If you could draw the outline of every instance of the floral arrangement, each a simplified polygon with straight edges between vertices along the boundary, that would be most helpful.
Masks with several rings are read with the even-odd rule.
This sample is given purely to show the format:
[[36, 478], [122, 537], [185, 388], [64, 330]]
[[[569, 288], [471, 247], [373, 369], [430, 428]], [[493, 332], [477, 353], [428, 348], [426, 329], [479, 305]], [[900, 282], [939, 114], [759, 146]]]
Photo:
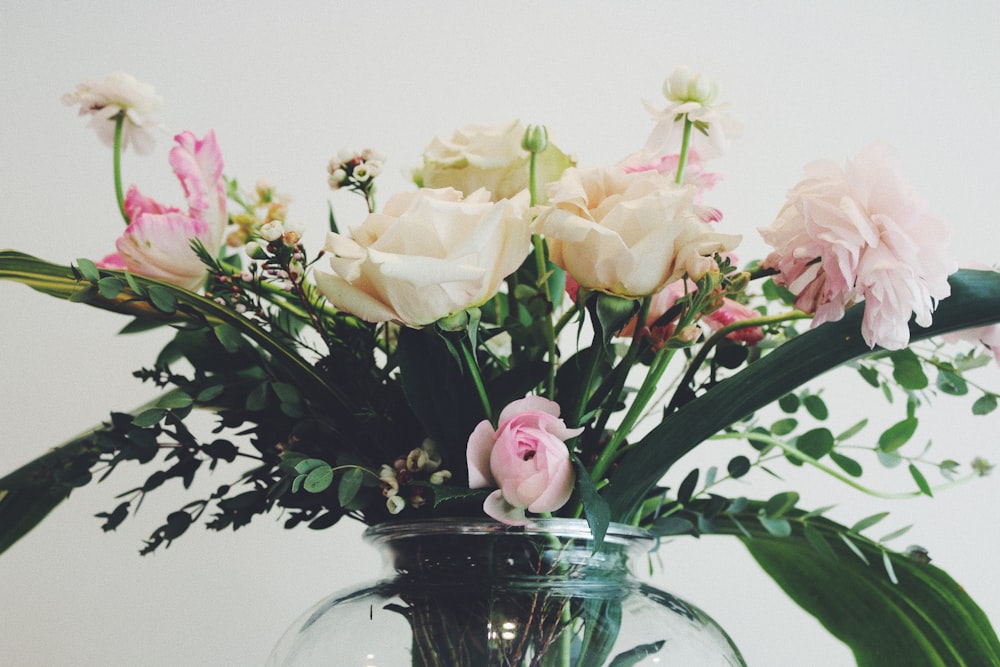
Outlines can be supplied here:
[[[721, 212], [710, 206], [715, 164], [739, 129], [712, 80], [679, 67], [664, 82], [665, 107], [651, 107], [653, 125], [647, 142], [614, 165], [583, 166], [551, 141], [546, 127], [521, 124], [470, 125], [430, 142], [413, 177], [416, 187], [378, 203], [376, 185], [388, 159], [377, 150], [344, 150], [331, 160], [327, 176], [335, 197], [358, 195], [369, 215], [344, 229], [331, 208], [327, 239], [318, 250], [291, 213], [288, 198], [264, 180], [250, 190], [224, 175], [223, 153], [215, 134], [178, 133], [168, 159], [185, 193], [186, 211], [123, 187], [121, 154], [153, 152], [161, 102], [153, 88], [123, 73], [80, 85], [65, 97], [112, 148], [117, 204], [126, 227], [108, 256], [63, 267], [11, 250], [0, 252], [0, 277], [57, 297], [133, 316], [127, 334], [170, 325], [177, 333], [152, 364], [134, 375], [164, 390], [156, 401], [111, 419], [0, 480], [0, 552], [17, 541], [73, 490], [131, 460], [157, 469], [99, 518], [112, 531], [152, 492], [172, 478], [188, 485], [201, 470], [237, 464], [239, 473], [209, 497], [191, 500], [153, 531], [141, 552], [167, 546], [202, 518], [212, 530], [237, 529], [268, 510], [284, 510], [287, 526], [329, 527], [345, 517], [373, 524], [407, 518], [471, 515], [522, 526], [539, 516], [585, 517], [599, 547], [611, 521], [643, 527], [659, 537], [716, 533], [736, 536], [786, 591], [870, 665], [889, 637], [914, 665], [933, 655], [974, 664], [1000, 664], [1000, 642], [974, 602], [918, 548], [900, 553], [864, 533], [885, 515], [873, 514], [848, 527], [798, 505], [794, 491], [760, 499], [720, 495], [719, 482], [746, 476], [776, 458], [816, 467], [859, 488], [864, 465], [844, 446], [867, 422], [838, 435], [821, 426], [805, 431], [797, 414], [824, 421], [828, 406], [803, 384], [832, 368], [851, 364], [865, 383], [905, 397], [907, 417], [878, 435], [871, 456], [907, 471], [917, 494], [932, 494], [937, 473], [951, 481], [962, 473], [959, 462], [903, 454], [932, 386], [945, 395], [968, 393], [965, 372], [989, 362], [1000, 341], [1000, 274], [961, 269], [946, 255], [947, 228], [908, 187], [887, 147], [873, 144], [844, 166], [827, 161], [810, 164], [773, 222], [758, 231], [774, 251], [758, 262], [737, 258], [740, 234], [726, 232]], [[683, 455], [712, 438], [745, 440], [746, 452], [706, 471], [691, 470], [676, 489], [659, 483]], [[214, 412], [218, 427], [198, 435], [184, 421], [196, 409]], [[767, 425], [756, 411], [776, 402], [789, 416]], [[995, 410], [998, 395], [983, 388], [972, 412]], [[970, 477], [989, 473], [988, 461], [968, 464]]]

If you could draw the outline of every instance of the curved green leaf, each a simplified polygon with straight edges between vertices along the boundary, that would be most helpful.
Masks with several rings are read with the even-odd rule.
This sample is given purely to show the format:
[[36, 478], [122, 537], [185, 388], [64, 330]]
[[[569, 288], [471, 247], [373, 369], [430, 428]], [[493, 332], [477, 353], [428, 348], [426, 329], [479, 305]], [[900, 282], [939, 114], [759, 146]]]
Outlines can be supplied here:
[[796, 603], [819, 620], [824, 627], [850, 647], [859, 667], [882, 667], [886, 665], [932, 665], [944, 667], [982, 667], [1000, 665], [1000, 643], [986, 615], [957, 582], [943, 570], [924, 561], [888, 551], [876, 543], [828, 519], [795, 510], [785, 515], [793, 527], [789, 537], [775, 537], [752, 521], [762, 504], [754, 503], [736, 519], [753, 536], [719, 522], [721, 530], [738, 537], [758, 563]]
[[[193, 323], [212, 327], [217, 330], [231, 327], [254, 342], [271, 356], [276, 365], [283, 369], [305, 394], [318, 401], [327, 401], [327, 405], [343, 407], [343, 417], [353, 418], [352, 403], [340, 389], [329, 384], [308, 362], [296, 355], [264, 329], [229, 308], [201, 295], [158, 280], [126, 274], [121, 271], [100, 270], [101, 275], [118, 277], [128, 285], [113, 298], [106, 297], [88, 281], [80, 270], [52, 263], [27, 254], [11, 250], [1, 250], [0, 255], [0, 279], [18, 282], [46, 294], [147, 320], [176, 324]], [[138, 285], [155, 299], [147, 299], [136, 294], [133, 285]]]
[[[775, 401], [804, 383], [839, 365], [872, 352], [862, 338], [860, 327], [864, 304], [858, 304], [849, 310], [843, 319], [825, 324], [788, 341], [745, 369], [721, 382], [706, 393], [673, 412], [624, 454], [603, 493], [612, 508], [612, 520], [627, 521], [642, 500], [677, 460], [707, 438], [756, 410]], [[939, 303], [932, 326], [923, 328], [911, 323], [911, 340], [917, 340], [957, 330], [1000, 322], [1000, 272], [961, 270], [949, 278], [953, 295]]]

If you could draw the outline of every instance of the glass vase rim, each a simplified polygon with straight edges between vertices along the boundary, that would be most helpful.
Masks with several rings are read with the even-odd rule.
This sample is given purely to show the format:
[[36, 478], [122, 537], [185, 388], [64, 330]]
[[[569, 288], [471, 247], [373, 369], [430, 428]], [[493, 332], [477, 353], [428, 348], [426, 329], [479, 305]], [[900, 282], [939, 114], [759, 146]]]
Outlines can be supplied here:
[[[436, 535], [452, 535], [485, 536], [489, 535], [526, 536], [553, 536], [572, 539], [593, 540], [593, 535], [589, 524], [585, 519], [569, 518], [537, 518], [524, 525], [511, 525], [487, 518], [451, 517], [437, 517], [383, 522], [368, 527], [364, 533], [365, 541], [375, 544], [410, 537], [424, 537]], [[654, 537], [648, 530], [626, 524], [611, 522], [603, 539], [605, 544], [629, 545], [654, 541]]]

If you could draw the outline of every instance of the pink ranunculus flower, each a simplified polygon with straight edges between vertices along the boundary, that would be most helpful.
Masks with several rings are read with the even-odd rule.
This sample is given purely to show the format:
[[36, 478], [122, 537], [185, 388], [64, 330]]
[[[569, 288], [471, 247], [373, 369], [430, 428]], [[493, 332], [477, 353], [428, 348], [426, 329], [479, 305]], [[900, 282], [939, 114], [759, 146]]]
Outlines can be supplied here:
[[862, 299], [866, 303], [861, 332], [869, 346], [879, 345], [887, 349], [902, 349], [909, 341], [908, 321], [913, 314], [919, 326], [929, 326], [937, 301], [951, 294], [947, 278], [958, 266], [943, 252], [950, 232], [946, 224], [926, 214], [926, 206], [903, 180], [888, 149], [879, 143], [866, 148], [843, 169], [829, 160], [808, 165], [805, 178], [790, 191], [788, 200], [773, 224], [760, 230], [763, 239], [775, 249], [765, 260], [763, 266], [780, 271], [776, 280], [797, 295], [796, 307], [816, 315], [812, 326], [840, 319], [848, 306]]
[[533, 396], [511, 402], [501, 413], [496, 431], [486, 419], [478, 425], [470, 436], [467, 451], [470, 488], [498, 487], [484, 502], [484, 512], [496, 520], [513, 525], [529, 524], [524, 511], [551, 512], [562, 507], [571, 496], [575, 481], [575, 475], [565, 441], [581, 433], [583, 428], [568, 428], [559, 416], [560, 409], [557, 403], [541, 397]]
[[212, 131], [199, 141], [190, 131], [175, 136], [176, 145], [170, 152], [169, 161], [184, 189], [189, 210], [186, 214], [176, 208], [165, 206], [142, 194], [133, 186], [129, 190], [124, 204], [130, 223], [116, 243], [117, 251], [101, 260], [99, 266], [110, 269], [126, 269], [135, 274], [160, 280], [193, 290], [203, 283], [207, 270], [191, 247], [191, 240], [198, 239], [212, 256], [218, 252], [227, 221], [225, 184], [222, 176], [223, 160]]

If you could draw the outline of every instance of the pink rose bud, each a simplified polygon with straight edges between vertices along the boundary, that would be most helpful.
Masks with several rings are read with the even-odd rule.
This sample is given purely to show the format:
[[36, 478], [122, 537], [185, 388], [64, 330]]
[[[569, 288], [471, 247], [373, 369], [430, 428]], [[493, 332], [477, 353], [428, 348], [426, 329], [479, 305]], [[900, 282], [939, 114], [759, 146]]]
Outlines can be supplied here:
[[575, 475], [565, 441], [581, 433], [583, 428], [568, 428], [559, 417], [560, 409], [557, 403], [541, 397], [532, 396], [512, 402], [500, 414], [498, 427], [495, 431], [489, 421], [483, 420], [470, 435], [467, 451], [470, 488], [500, 487], [484, 501], [484, 512], [497, 520], [510, 525], [522, 525], [530, 523], [524, 512], [551, 512], [560, 508], [569, 500], [575, 481]]

